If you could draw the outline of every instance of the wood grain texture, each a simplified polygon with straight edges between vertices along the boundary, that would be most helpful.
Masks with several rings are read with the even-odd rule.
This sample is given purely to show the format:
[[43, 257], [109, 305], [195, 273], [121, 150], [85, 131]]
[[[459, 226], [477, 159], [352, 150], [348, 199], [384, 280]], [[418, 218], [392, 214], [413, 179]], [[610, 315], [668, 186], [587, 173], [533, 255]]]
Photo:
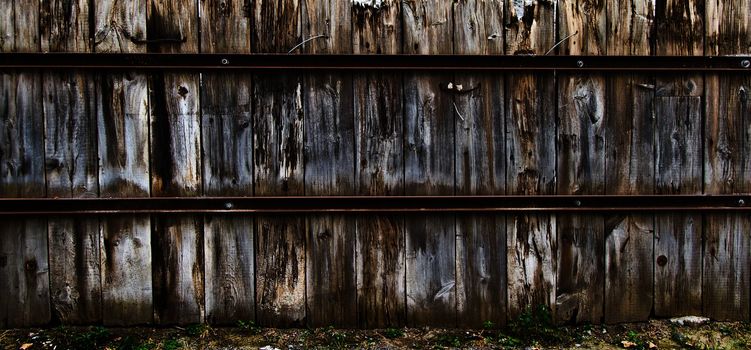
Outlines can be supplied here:
[[211, 324], [226, 325], [236, 325], [239, 320], [250, 321], [255, 319], [255, 280], [254, 272], [255, 268], [254, 255], [254, 222], [253, 217], [245, 216], [206, 216], [204, 225], [205, 239], [204, 251], [205, 257], [206, 321]]
[[306, 241], [305, 230], [301, 229], [305, 224], [305, 218], [297, 216], [282, 216], [268, 217], [262, 216], [257, 218], [255, 227], [256, 237], [256, 319], [260, 325], [274, 327], [286, 327], [293, 326], [302, 327], [306, 325]]
[[[227, 73], [211, 73], [202, 73], [201, 96], [201, 130], [203, 153], [203, 186], [205, 195], [253, 196], [253, 164], [252, 93], [251, 74], [239, 72]], [[204, 250], [205, 260], [206, 320], [213, 324], [234, 325], [238, 320], [255, 321], [255, 289], [253, 245], [254, 237], [254, 224], [252, 216], [233, 217], [206, 215], [204, 228], [205, 234]], [[230, 52], [235, 53], [249, 53], [251, 49], [250, 40], [250, 21], [251, 10], [249, 2], [241, 1], [232, 2], [205, 0], [200, 2], [201, 38], [201, 52], [212, 53]]]
[[[605, 143], [606, 158], [605, 183], [606, 194], [652, 194], [654, 190], [654, 144], [655, 120], [653, 116], [654, 110], [654, 79], [640, 74], [621, 77], [608, 77], [607, 113]], [[654, 215], [630, 214], [606, 216], [605, 224], [605, 323], [630, 322], [648, 319], [652, 310], [654, 275]]]
[[146, 52], [147, 28], [147, 0], [120, 1], [116, 0], [98, 0], [93, 8], [94, 14], [94, 21], [93, 46], [95, 52], [121, 52], [125, 53]]
[[[305, 195], [352, 195], [355, 189], [353, 90], [352, 75], [348, 73], [311, 73], [304, 76], [304, 114], [314, 116], [304, 120], [305, 138], [304, 157]], [[345, 325], [357, 323], [356, 296], [355, 244], [349, 244], [357, 239], [355, 217], [339, 215], [324, 215], [306, 217], [307, 241], [306, 287], [307, 321], [310, 326]], [[326, 53], [339, 54], [352, 52], [352, 3], [333, 0], [308, 0], [301, 2], [303, 38], [311, 38], [317, 35], [325, 35], [306, 43], [303, 52], [314, 54]]]
[[[605, 194], [652, 194], [654, 190], [654, 78], [646, 75], [625, 74], [607, 77], [605, 152]], [[605, 322], [612, 323], [645, 320], [651, 315], [653, 301], [654, 267], [653, 252], [654, 216], [650, 215], [629, 214], [605, 216]], [[626, 0], [607, 3], [607, 55], [648, 55], [652, 53], [653, 0]]]
[[[701, 101], [703, 94], [703, 77], [697, 74], [657, 76], [655, 87], [655, 173], [655, 194], [697, 194], [702, 192], [702, 116]], [[676, 214], [655, 217], [655, 300], [663, 304], [654, 308], [667, 312], [678, 308], [699, 309], [698, 305], [686, 305], [686, 303], [698, 301], [700, 296], [696, 294], [685, 296], [681, 293], [662, 295], [663, 292], [684, 291], [702, 278], [700, 262], [696, 257], [702, 254], [700, 247], [702, 220], [701, 214]], [[702, 55], [704, 51], [703, 31], [704, 27], [704, 2], [665, 1], [655, 3], [655, 54], [660, 55]], [[671, 244], [685, 242], [684, 247], [676, 247]]]
[[[0, 77], [0, 192], [5, 197], [45, 197], [43, 122], [41, 73], [4, 71]], [[0, 285], [7, 286], [5, 295], [0, 302], [0, 327], [25, 327], [47, 324], [51, 319], [47, 235], [46, 230], [47, 220], [43, 218], [25, 219], [4, 219], [0, 228]], [[1, 11], [8, 16], [3, 19], [13, 24], [2, 25], [4, 35], [0, 47], [5, 52], [38, 52], [40, 48], [39, 15], [39, 3], [28, 4], [16, 1], [3, 3]]]
[[[156, 73], [150, 76], [151, 137], [150, 141], [151, 163], [151, 196], [194, 196], [202, 194], [200, 106], [199, 77], [197, 73]], [[172, 216], [152, 220], [153, 240], [152, 247], [154, 287], [155, 322], [162, 324], [182, 324], [202, 322], [204, 317], [203, 219], [195, 216]], [[188, 2], [180, 5], [171, 1], [151, 0], [148, 6], [147, 26], [148, 40], [147, 48], [149, 52], [162, 53], [199, 53], [198, 2]]]
[[[133, 72], [120, 72], [98, 75], [96, 82], [97, 104], [97, 134], [99, 157], [99, 188], [101, 197], [141, 197], [150, 195], [150, 175], [149, 134], [150, 112], [148, 82], [147, 75]], [[153, 295], [150, 216], [113, 216], [101, 218], [101, 244], [102, 318], [105, 325], [131, 325], [153, 323]], [[146, 37], [146, 22], [147, 12], [145, 0], [123, 2], [106, 0], [97, 2], [94, 7], [94, 52], [146, 52], [146, 45], [142, 42]]]
[[[747, 75], [707, 74], [705, 80], [704, 169], [704, 194], [747, 193], [751, 188], [751, 161], [748, 156], [751, 152], [751, 107], [749, 103], [749, 92], [751, 88], [751, 81]], [[751, 219], [742, 214], [729, 214], [721, 215], [707, 214], [705, 218], [704, 234], [703, 283], [703, 311], [710, 318], [725, 320], [749, 320], [749, 265], [749, 255]], [[751, 4], [744, 1], [706, 1], [706, 55], [728, 55], [749, 54], [751, 50], [751, 25], [750, 19]]]
[[76, 0], [72, 1], [56, 0], [41, 0], [40, 5], [39, 24], [40, 28], [42, 52], [91, 52], [91, 45], [89, 32], [90, 28], [90, 2], [86, 0]]
[[[605, 106], [604, 97], [605, 93], [604, 76], [589, 76], [563, 75], [559, 78], [558, 93], [558, 117], [557, 154], [558, 194], [604, 194], [605, 154]], [[556, 318], [558, 322], [589, 323], [599, 323], [603, 316], [604, 271], [600, 267], [604, 262], [604, 221], [602, 216], [591, 214], [559, 214], [557, 218], [558, 236], [558, 270], [556, 286]]]
[[[505, 123], [506, 181], [507, 194], [554, 194], [556, 190], [555, 173], [555, 97], [553, 77], [540, 74], [509, 74], [506, 79]], [[508, 318], [513, 320], [528, 307], [550, 306], [554, 314], [555, 305], [558, 241], [555, 215], [508, 215], [506, 223], [507, 244]], [[555, 43], [556, 32], [555, 28], [557, 3], [550, 1], [521, 2], [505, 0], [504, 33], [505, 51], [506, 55], [545, 54]]]
[[[454, 114], [451, 94], [445, 91], [453, 78], [451, 74], [407, 73], [404, 79], [404, 133], [405, 195], [454, 195]], [[406, 217], [406, 268], [407, 324], [411, 326], [432, 325], [452, 327], [456, 325], [456, 256], [455, 219], [453, 215], [417, 215]], [[419, 1], [402, 1], [403, 52], [409, 54], [445, 54], [453, 52], [452, 34], [453, 30], [452, 3], [430, 3]]]
[[49, 273], [47, 243], [47, 221], [43, 219], [4, 219], [0, 231], [0, 285], [4, 286], [4, 295], [0, 302], [0, 327], [7, 328], [15, 328], [45, 325], [51, 320], [50, 304]]
[[[455, 171], [456, 193], [466, 195], [505, 194], [504, 101], [504, 76], [499, 74], [473, 74], [455, 73], [454, 84], [463, 88], [454, 95], [453, 101], [459, 114], [455, 118]], [[499, 327], [506, 324], [506, 258], [505, 215], [457, 215], [456, 221], [457, 321], [459, 326], [479, 328], [488, 320]], [[454, 54], [503, 54], [503, 1], [487, 1], [461, 1], [454, 4], [453, 36], [454, 40]]]
[[[555, 193], [555, 144], [554, 95], [552, 77], [529, 75], [514, 75], [508, 78], [508, 86], [515, 86], [506, 92], [506, 155], [507, 159], [506, 176], [507, 194], [531, 195]], [[514, 214], [507, 217], [507, 247], [508, 315], [512, 320], [527, 308], [545, 305], [554, 308], [556, 288], [558, 242], [555, 216], [543, 214], [535, 215]]]
[[65, 324], [93, 324], [102, 322], [102, 295], [100, 247], [100, 233], [99, 220], [95, 218], [50, 218], [48, 227], [49, 233], [48, 239], [51, 253], [49, 257], [51, 303], [55, 319]]
[[[399, 195], [404, 193], [402, 74], [388, 72], [379, 73], [354, 73], [355, 147], [355, 179], [356, 193], [360, 195]], [[356, 266], [358, 327], [369, 328], [400, 327], [406, 325], [405, 248], [404, 218], [396, 215], [362, 215], [357, 217]], [[353, 4], [353, 52], [361, 54], [396, 54], [401, 52], [401, 2], [392, 0], [381, 3], [378, 7], [368, 4]]]
[[152, 261], [152, 249], [150, 219], [146, 216], [123, 216], [102, 221], [101, 265], [103, 324], [110, 326], [126, 326], [144, 324], [150, 324], [154, 321], [153, 302]]
[[[702, 216], [698, 214], [677, 213], [673, 215], [656, 215], [655, 224], [655, 312], [659, 311], [662, 316], [678, 316], [689, 310], [700, 310], [701, 293], [696, 289], [696, 282], [702, 278], [701, 263], [701, 239]], [[702, 172], [701, 111], [701, 101], [699, 97], [662, 97], [658, 96], [655, 101], [656, 132], [655, 189], [656, 194], [701, 194]]]
[[[302, 77], [292, 73], [282, 74], [257, 74], [253, 76], [253, 131], [255, 194], [260, 196], [269, 195], [304, 195], [303, 133], [304, 121], [303, 92]], [[256, 221], [256, 314], [258, 323], [265, 326], [281, 327], [306, 325], [306, 237], [305, 218], [298, 216], [257, 216]], [[260, 53], [287, 52], [301, 41], [301, 4], [296, 0], [274, 1], [261, 0], [253, 2], [253, 16], [251, 30], [252, 51]], [[268, 19], [277, 18], [276, 22]]]
[[[45, 123], [45, 159], [47, 195], [57, 197], [96, 197], [99, 193], [99, 172], [97, 130], [97, 100], [94, 74], [79, 72], [44, 72], [43, 77], [43, 108]], [[55, 319], [65, 324], [86, 324], [102, 322], [101, 298], [100, 243], [99, 219], [95, 218], [78, 218], [50, 217], [48, 227], [48, 241], [53, 254], [49, 255], [51, 300]], [[90, 52], [88, 2], [68, 2], [46, 1], [41, 4], [42, 8], [41, 19], [42, 45], [44, 51], [65, 51]]]

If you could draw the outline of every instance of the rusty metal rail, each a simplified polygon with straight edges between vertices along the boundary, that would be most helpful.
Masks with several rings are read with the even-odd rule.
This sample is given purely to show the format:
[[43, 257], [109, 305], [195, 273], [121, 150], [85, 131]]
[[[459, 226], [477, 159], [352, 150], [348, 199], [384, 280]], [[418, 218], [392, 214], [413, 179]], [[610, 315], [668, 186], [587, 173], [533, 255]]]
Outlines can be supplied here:
[[720, 71], [751, 72], [751, 56], [515, 56], [483, 55], [394, 55], [266, 54], [160, 54], [156, 53], [134, 54], [88, 53], [0, 53], [0, 69], [88, 69], [106, 70], [123, 69], [154, 70], [219, 70], [232, 69], [265, 71], [298, 70], [352, 71], [357, 70], [399, 70], [412, 71], [417, 70], [508, 71], [640, 71], [660, 72], [683, 71]]
[[59, 215], [82, 214], [155, 214], [188, 213], [350, 213], [368, 212], [389, 213], [439, 212], [653, 212], [676, 211], [751, 211], [751, 195], [634, 195], [628, 196], [614, 195], [592, 196], [555, 195], [551, 196], [392, 196], [282, 197], [201, 197], [167, 198], [163, 197], [141, 198], [97, 198], [63, 199], [42, 198], [0, 199], [0, 215]]

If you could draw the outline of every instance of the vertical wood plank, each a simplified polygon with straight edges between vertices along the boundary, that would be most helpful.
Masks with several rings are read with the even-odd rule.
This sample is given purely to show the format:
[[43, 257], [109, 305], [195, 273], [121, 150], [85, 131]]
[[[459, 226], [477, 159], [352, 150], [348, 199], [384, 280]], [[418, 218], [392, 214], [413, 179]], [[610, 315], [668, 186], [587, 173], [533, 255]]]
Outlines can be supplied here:
[[[604, 194], [605, 159], [604, 129], [605, 123], [605, 77], [598, 74], [560, 74], [557, 84], [558, 91], [557, 170], [557, 194]], [[604, 272], [601, 267], [604, 262], [604, 219], [601, 215], [587, 214], [562, 215], [557, 215], [558, 239], [558, 266], [556, 286], [556, 322], [589, 323], [600, 323], [603, 317], [604, 287]], [[559, 5], [559, 18], [558, 37], [565, 38], [559, 50], [561, 55], [602, 55], [606, 49], [606, 4], [598, 1], [576, 1], [560, 0]]]
[[[304, 195], [303, 166], [303, 102], [301, 77], [296, 74], [253, 74], [253, 115], [254, 179], [255, 195]], [[272, 327], [306, 326], [306, 263], [305, 259], [306, 241], [304, 218], [299, 216], [257, 216], [256, 221], [256, 314], [258, 324]], [[300, 4], [297, 0], [274, 1], [258, 0], [253, 2], [252, 35], [252, 51], [258, 53], [287, 52], [301, 41]], [[278, 19], [272, 22], [269, 18]]]
[[[153, 196], [195, 196], [202, 194], [199, 88], [199, 78], [197, 73], [155, 73], [150, 76], [151, 138], [151, 188]], [[155, 322], [162, 324], [181, 324], [202, 322], [204, 318], [204, 302], [203, 229], [202, 218], [194, 216], [156, 217], [152, 223], [152, 244], [155, 312]], [[162, 0], [151, 0], [148, 7], [147, 26], [148, 40], [147, 51], [159, 53], [195, 53], [199, 51], [197, 0], [180, 4]]]
[[[506, 82], [505, 118], [506, 142], [506, 184], [507, 194], [554, 194], [556, 190], [555, 129], [555, 101], [554, 80], [552, 75], [517, 73], [508, 75]], [[507, 239], [508, 319], [514, 319], [528, 307], [549, 306], [555, 314], [557, 259], [557, 232], [555, 215], [543, 214], [527, 215], [507, 215], [506, 233]], [[522, 2], [506, 1], [507, 12], [504, 19], [506, 55], [543, 54], [555, 44], [555, 26], [557, 2], [553, 1]]]
[[[456, 193], [466, 195], [482, 195], [505, 194], [504, 99], [504, 76], [497, 74], [455, 74], [454, 83], [463, 87], [454, 97], [456, 108], [462, 115], [455, 118], [456, 142], [455, 151]], [[479, 328], [488, 320], [499, 327], [506, 324], [506, 257], [505, 215], [468, 214], [456, 216], [457, 320], [459, 326]], [[503, 54], [503, 1], [487, 1], [467, 1], [455, 2], [453, 30], [454, 40], [454, 54]]]
[[[702, 192], [702, 114], [701, 103], [704, 81], [699, 73], [675, 76], [657, 76], [655, 89], [655, 194], [698, 194]], [[655, 216], [655, 228], [655, 312], [659, 311], [661, 316], [677, 316], [681, 312], [700, 310], [699, 303], [702, 297], [695, 285], [702, 278], [701, 261], [698, 257], [702, 255], [702, 218], [700, 214], [688, 214], [677, 213]], [[704, 51], [704, 2], [665, 1], [655, 3], [655, 54], [660, 55], [702, 55]]]
[[[78, 72], [43, 72], [43, 107], [45, 123], [45, 160], [48, 197], [98, 197], [98, 163], [95, 88], [93, 74]], [[56, 319], [65, 324], [87, 324], [101, 322], [101, 290], [99, 221], [95, 218], [74, 218], [54, 217], [49, 219], [48, 229], [51, 251], [56, 253], [50, 255], [50, 284], [52, 307]], [[42, 50], [56, 52], [90, 52], [89, 29], [89, 3], [85, 1], [68, 2], [56, 1], [42, 1], [40, 19]]]
[[[305, 137], [304, 158], [305, 194], [314, 196], [327, 195], [350, 195], [354, 193], [354, 129], [352, 76], [348, 73], [312, 73], [305, 76], [304, 85], [304, 114], [317, 117], [304, 120]], [[353, 326], [357, 323], [355, 249], [356, 231], [355, 217], [339, 215], [319, 215], [306, 217], [307, 241], [306, 260], [307, 324], [316, 327], [332, 325], [339, 326]], [[305, 45], [304, 52], [313, 54], [324, 53], [352, 53], [352, 3], [333, 0], [310, 0], [302, 2], [303, 38], [310, 38], [320, 34], [325, 36], [311, 41]]]
[[[454, 195], [454, 114], [452, 106], [453, 97], [444, 91], [453, 77], [449, 74], [407, 73], [404, 79], [404, 133], [405, 195]], [[456, 256], [455, 215], [411, 215], [406, 217], [406, 269], [407, 323], [411, 326], [427, 325], [452, 327], [456, 325]], [[409, 54], [445, 54], [453, 52], [453, 29], [452, 4], [448, 2], [432, 3], [411, 0], [402, 2], [403, 52]]]
[[[150, 196], [149, 141], [149, 111], [147, 77], [143, 74], [126, 72], [102, 74], [97, 78], [97, 113], [98, 145], [100, 164], [99, 183], [100, 197], [133, 197]], [[100, 246], [103, 323], [107, 325], [128, 325], [153, 323], [153, 295], [150, 220], [149, 215], [105, 217], [101, 219], [101, 237]], [[146, 45], [142, 42], [146, 37], [146, 0], [126, 1], [97, 1], [94, 8], [94, 52], [107, 52], [141, 53], [146, 51]]]
[[102, 299], [103, 321], [105, 325], [114, 326], [125, 326], [150, 323], [153, 321], [152, 282], [152, 249], [150, 219], [146, 216], [125, 216], [101, 221], [102, 232], [101, 253], [102, 264]]
[[[222, 73], [202, 73], [201, 96], [201, 129], [203, 153], [203, 182], [204, 194], [210, 196], [253, 196], [253, 136], [251, 106], [251, 74], [242, 72]], [[230, 325], [240, 320], [255, 321], [255, 282], [254, 278], [253, 233], [254, 222], [252, 216], [222, 216], [206, 215], [205, 220], [205, 241], [204, 245], [205, 261], [206, 316], [208, 323]], [[201, 53], [250, 53], [250, 4], [245, 1], [228, 2], [213, 0], [200, 0], [201, 22]]]
[[[746, 75], [708, 74], [705, 81], [706, 87], [704, 137], [704, 194], [748, 193], [751, 188], [751, 120], [751, 107], [749, 103], [749, 92], [751, 88], [751, 79]], [[745, 214], [707, 214], [704, 228], [703, 287], [703, 311], [708, 317], [721, 320], [749, 320], [750, 257], [749, 256], [751, 221]], [[706, 1], [706, 55], [729, 55], [748, 54], [751, 50], [751, 4], [744, 1]]]
[[[5, 197], [45, 197], [43, 122], [41, 74], [29, 72], [3, 72], [0, 78], [0, 180], [0, 192]], [[47, 226], [47, 219], [6, 219], [0, 226], [0, 285], [7, 286], [6, 293], [0, 302], [0, 327], [26, 327], [45, 324], [51, 320], [50, 307]], [[10, 22], [1, 26], [4, 34], [0, 48], [5, 52], [36, 52], [40, 50], [39, 3], [10, 2], [6, 1], [0, 8], [5, 15], [3, 22]]]
[[[395, 73], [367, 73], [354, 73], [355, 147], [355, 182], [357, 195], [400, 195], [404, 193], [402, 75]], [[358, 326], [365, 328], [403, 327], [406, 323], [405, 252], [404, 217], [396, 215], [359, 215], [357, 219], [356, 261], [357, 301]], [[377, 4], [353, 3], [353, 52], [359, 54], [397, 54], [401, 52], [401, 7], [399, 1], [389, 0]]]
[[[605, 148], [606, 153], [605, 194], [652, 194], [654, 187], [654, 80], [650, 76], [634, 74], [607, 77]], [[629, 214], [605, 216], [605, 323], [644, 321], [650, 316], [653, 303], [653, 249], [654, 215]], [[652, 0], [626, 0], [608, 3], [607, 55], [648, 55], [652, 53], [650, 36], [654, 14]]]

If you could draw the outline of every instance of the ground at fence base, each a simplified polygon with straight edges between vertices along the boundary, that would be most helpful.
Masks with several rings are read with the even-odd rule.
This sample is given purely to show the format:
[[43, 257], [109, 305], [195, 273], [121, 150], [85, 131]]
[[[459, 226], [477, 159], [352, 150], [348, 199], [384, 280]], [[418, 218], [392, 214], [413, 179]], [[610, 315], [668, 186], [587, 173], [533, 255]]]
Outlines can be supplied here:
[[428, 328], [398, 328], [374, 330], [337, 329], [329, 327], [314, 329], [277, 329], [256, 327], [251, 322], [241, 322], [235, 327], [214, 328], [207, 325], [194, 325], [186, 327], [150, 328], [61, 327], [38, 329], [12, 329], [0, 331], [0, 346], [4, 349], [119, 349], [147, 350], [175, 349], [278, 349], [282, 350], [315, 348], [322, 349], [441, 349], [445, 348], [498, 349], [546, 349], [550, 348], [561, 349], [742, 349], [751, 348], [751, 324], [738, 322], [709, 322], [701, 325], [683, 326], [672, 323], [668, 320], [652, 320], [645, 323], [636, 323], [613, 325], [588, 325], [573, 327], [540, 327], [534, 324], [535, 329], [507, 328], [502, 330], [494, 329], [492, 324], [487, 324], [487, 329], [471, 330]]

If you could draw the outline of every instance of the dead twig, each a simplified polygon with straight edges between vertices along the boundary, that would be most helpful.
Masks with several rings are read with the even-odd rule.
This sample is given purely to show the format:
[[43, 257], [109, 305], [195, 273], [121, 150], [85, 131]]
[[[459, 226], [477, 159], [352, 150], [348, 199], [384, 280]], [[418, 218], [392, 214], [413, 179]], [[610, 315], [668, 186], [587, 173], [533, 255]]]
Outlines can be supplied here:
[[575, 32], [560, 40], [547, 51], [544, 55], [548, 55], [550, 53], [557, 47], [565, 41], [574, 36], [578, 34], [578, 31]]
[[322, 35], [318, 35], [310, 37], [304, 40], [289, 50], [288, 53], [289, 54], [296, 50], [296, 49], [300, 47], [306, 43], [310, 41], [319, 38], [323, 38], [321, 37], [327, 38], [327, 35], [321, 34]]

